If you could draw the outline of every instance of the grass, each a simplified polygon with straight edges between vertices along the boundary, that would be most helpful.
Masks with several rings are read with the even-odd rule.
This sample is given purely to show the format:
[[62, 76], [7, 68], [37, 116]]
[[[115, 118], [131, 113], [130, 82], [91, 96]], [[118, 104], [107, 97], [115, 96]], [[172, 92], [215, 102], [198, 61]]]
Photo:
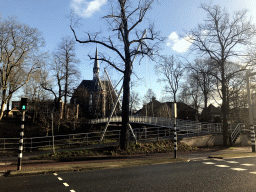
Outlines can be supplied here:
[[[174, 150], [173, 143], [170, 141], [157, 141], [159, 142], [143, 143], [136, 144], [131, 142], [127, 151], [122, 151], [119, 147], [115, 146], [106, 147], [102, 148], [94, 149], [70, 150], [66, 151], [59, 151], [54, 154], [53, 153], [49, 153], [31, 158], [32, 159], [38, 160], [42, 159], [43, 160], [60, 160], [77, 157], [99, 156], [112, 156], [114, 157], [122, 155], [131, 155], [142, 154], [163, 153], [170, 152]], [[187, 145], [183, 143], [178, 143], [178, 151], [193, 151], [200, 150], [196, 147], [192, 147]]]
[[12, 156], [17, 154], [17, 152], [13, 151], [0, 151], [0, 157], [7, 156]]
[[[61, 143], [57, 141], [55, 143], [55, 148], [56, 150], [61, 149], [70, 148], [68, 147], [86, 146], [87, 144], [84, 140], [77, 140], [75, 141], [69, 140], [65, 141], [62, 141], [62, 145], [57, 145]], [[51, 150], [54, 148], [51, 146], [43, 146], [45, 147], [41, 147], [36, 150], [40, 151], [44, 151]], [[117, 140], [109, 139], [104, 139], [102, 143], [106, 144], [109, 143], [113, 143], [117, 142]], [[99, 144], [99, 143], [98, 139], [97, 141], [92, 141], [88, 142], [88, 146], [89, 145], [95, 145]]]

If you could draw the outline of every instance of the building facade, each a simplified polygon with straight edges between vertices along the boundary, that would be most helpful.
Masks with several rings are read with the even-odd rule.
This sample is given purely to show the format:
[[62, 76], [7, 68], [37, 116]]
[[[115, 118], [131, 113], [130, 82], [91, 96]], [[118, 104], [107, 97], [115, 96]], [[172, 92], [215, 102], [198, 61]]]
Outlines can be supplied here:
[[[100, 68], [99, 68], [97, 47], [96, 49], [95, 58], [93, 70], [93, 80], [83, 80], [77, 88], [78, 89], [75, 89], [70, 101], [71, 104], [78, 104], [79, 106], [79, 111], [80, 117], [85, 117], [89, 119], [96, 118], [108, 117], [110, 114], [115, 102], [116, 102], [116, 95], [114, 89], [109, 81], [102, 81], [99, 76]], [[120, 114], [120, 105], [118, 104], [114, 112], [115, 116]]]

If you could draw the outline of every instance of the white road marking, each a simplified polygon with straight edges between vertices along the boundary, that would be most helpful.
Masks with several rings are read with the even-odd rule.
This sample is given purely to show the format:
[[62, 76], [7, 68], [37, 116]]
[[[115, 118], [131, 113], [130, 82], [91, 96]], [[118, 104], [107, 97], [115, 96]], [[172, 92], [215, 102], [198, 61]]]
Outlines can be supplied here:
[[214, 164], [216, 163], [210, 162], [202, 162], [205, 164]]
[[256, 174], [256, 172], [249, 172], [252, 174]]
[[240, 165], [249, 166], [254, 166], [254, 164], [242, 164]]
[[225, 162], [232, 163], [238, 163], [240, 162], [232, 161], [227, 161]]
[[58, 177], [59, 180], [64, 180], [60, 177]]
[[231, 166], [223, 165], [216, 165], [214, 166], [221, 167], [229, 167]]
[[247, 170], [248, 169], [236, 168], [231, 168], [232, 170], [241, 171]]
[[215, 159], [213, 160], [220, 161], [225, 161], [222, 159]]
[[70, 190], [70, 192], [75, 192], [75, 190]]
[[62, 183], [67, 187], [70, 186], [66, 183]]
[[52, 173], [56, 176], [59, 174], [56, 173]]

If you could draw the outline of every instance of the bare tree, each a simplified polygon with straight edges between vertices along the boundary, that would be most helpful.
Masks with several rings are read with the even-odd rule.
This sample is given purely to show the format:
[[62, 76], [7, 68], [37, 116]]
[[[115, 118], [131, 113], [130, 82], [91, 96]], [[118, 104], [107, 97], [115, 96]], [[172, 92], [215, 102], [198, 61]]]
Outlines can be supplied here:
[[[60, 101], [62, 96], [61, 85], [61, 80], [63, 80], [63, 76], [59, 75], [62, 72], [57, 69], [59, 69], [56, 61], [54, 59], [53, 64], [53, 68], [52, 66], [50, 70], [44, 69], [44, 73], [41, 73], [41, 77], [40, 81], [41, 87], [45, 90], [50, 92], [54, 97], [54, 111], [58, 110], [59, 109]], [[50, 71], [53, 72], [52, 75], [48, 72]], [[47, 66], [43, 66], [45, 67]], [[47, 67], [48, 68], [49, 66]]]
[[[58, 47], [57, 51], [54, 55], [55, 61], [57, 66], [56, 67], [59, 71], [56, 73], [62, 73], [59, 75], [60, 74], [56, 75], [60, 77], [56, 78], [60, 81], [63, 80], [64, 82], [64, 89], [61, 89], [60, 86], [61, 82], [58, 82], [59, 89], [63, 90], [64, 104], [64, 114], [66, 114], [66, 110], [67, 98], [69, 96], [71, 96], [71, 83], [74, 83], [75, 79], [79, 77], [79, 70], [77, 69], [77, 65], [80, 61], [76, 58], [75, 51], [75, 41], [69, 37], [64, 37]], [[66, 115], [63, 116], [66, 117]]]
[[145, 101], [145, 115], [148, 116], [148, 114], [151, 114], [151, 116], [154, 116], [154, 102], [152, 102], [156, 99], [156, 95], [151, 88], [149, 89], [148, 89], [144, 97]]
[[[120, 141], [120, 145], [121, 149], [127, 150], [129, 143], [129, 110], [130, 88], [129, 86], [131, 73], [132, 73], [132, 58], [136, 55], [146, 55], [151, 57], [155, 52], [155, 48], [157, 44], [150, 44], [145, 42], [145, 40], [149, 40], [154, 42], [154, 40], [159, 39], [158, 34], [154, 32], [152, 24], [147, 32], [146, 36], [141, 37], [145, 30], [141, 30], [138, 28], [139, 24], [143, 21], [146, 13], [151, 6], [154, 0], [139, 0], [135, 6], [133, 1], [127, 0], [118, 0], [114, 6], [112, 6], [112, 13], [104, 17], [107, 21], [112, 31], [111, 36], [104, 38], [100, 37], [99, 33], [94, 34], [87, 33], [87, 37], [83, 40], [79, 40], [75, 32], [73, 24], [71, 24], [71, 30], [73, 31], [75, 38], [77, 42], [85, 44], [90, 43], [96, 43], [112, 51], [113, 54], [120, 58], [111, 60], [111, 58], [103, 54], [99, 54], [98, 60], [104, 61], [114, 68], [118, 71], [124, 74], [123, 87], [122, 115], [122, 125]], [[141, 44], [141, 49], [137, 50], [138, 44]], [[91, 59], [96, 59], [92, 56], [90, 56]]]
[[27, 83], [31, 74], [40, 62], [40, 58], [37, 53], [39, 47], [43, 45], [44, 41], [37, 29], [28, 27], [28, 26], [20, 23], [13, 18], [10, 18], [0, 23], [0, 79], [2, 99], [1, 109], [0, 116], [0, 121], [2, 118], [4, 109], [14, 92], [18, 90]]
[[179, 88], [180, 83], [179, 85], [181, 79], [183, 75], [184, 69], [180, 60], [179, 60], [173, 56], [168, 56], [170, 57], [164, 56], [163, 57], [162, 55], [161, 60], [158, 65], [157, 64], [155, 68], [157, 74], [161, 74], [165, 77], [159, 80], [167, 83], [166, 87], [165, 85], [165, 90], [166, 92], [171, 94], [173, 97], [174, 102], [177, 102], [177, 92]]
[[[42, 80], [41, 85], [44, 89], [49, 91], [54, 95], [55, 99], [56, 110], [57, 109], [58, 109], [61, 98], [64, 97], [64, 114], [66, 114], [66, 109], [67, 97], [71, 96], [74, 84], [78, 79], [80, 75], [79, 70], [77, 69], [79, 61], [76, 57], [75, 52], [75, 41], [69, 37], [64, 37], [61, 42], [58, 46], [57, 51], [53, 53], [53, 62], [49, 64], [48, 69], [49, 67], [51, 72], [52, 76], [51, 78], [48, 74], [48, 73], [45, 74], [43, 79]], [[49, 78], [53, 80], [54, 82], [53, 84]]]
[[154, 92], [151, 88], [149, 88], [146, 93], [144, 97], [146, 103], [148, 103], [152, 101], [152, 98], [156, 98], [156, 94]]
[[186, 81], [182, 84], [181, 88], [181, 92], [179, 94], [179, 100], [184, 103], [190, 106], [196, 110], [196, 114], [198, 118], [198, 112], [201, 107], [201, 103], [202, 93], [198, 84], [198, 82], [191, 73], [186, 76], [187, 77]]
[[[208, 103], [209, 96], [210, 92], [214, 90], [215, 79], [212, 73], [213, 71], [213, 66], [210, 59], [202, 60], [204, 59], [197, 59], [193, 62], [195, 63], [189, 64], [189, 65], [187, 69], [189, 70], [189, 79], [192, 79], [190, 80], [195, 81], [197, 87], [199, 87], [203, 97], [204, 103], [204, 107], [202, 107], [206, 110]], [[205, 114], [204, 120], [207, 118], [206, 113]]]
[[30, 78], [27, 84], [23, 87], [25, 95], [24, 93], [25, 98], [26, 97], [31, 101], [39, 102], [45, 100], [49, 99], [49, 95], [46, 91], [46, 90], [42, 88], [41, 83], [42, 76], [45, 76], [46, 74], [46, 70], [45, 72], [42, 68], [38, 68], [40, 69], [37, 69], [32, 73]]
[[130, 81], [130, 93], [131, 91], [130, 96], [129, 104], [130, 106], [130, 115], [132, 115], [138, 108], [141, 100], [139, 96], [139, 93], [133, 89], [138, 86], [138, 82], [134, 81]]
[[191, 30], [188, 35], [188, 39], [192, 44], [191, 49], [197, 51], [202, 54], [201, 56], [207, 55], [210, 59], [214, 61], [215, 65], [214, 67], [218, 69], [219, 75], [215, 76], [221, 84], [222, 105], [223, 125], [223, 144], [228, 147], [228, 127], [227, 116], [228, 112], [227, 91], [227, 86], [226, 67], [227, 62], [246, 55], [241, 51], [245, 50], [243, 48], [252, 44], [252, 38], [255, 37], [255, 28], [252, 24], [250, 19], [249, 21], [246, 16], [247, 11], [241, 11], [234, 13], [232, 18], [227, 11], [219, 6], [214, 5], [214, 6], [202, 4], [201, 8], [207, 13], [207, 18], [204, 24], [198, 25], [198, 28]]
[[132, 91], [130, 95], [130, 102], [129, 100], [130, 104], [130, 115], [132, 115], [136, 110], [136, 108], [137, 110], [140, 103], [139, 93], [134, 91]]

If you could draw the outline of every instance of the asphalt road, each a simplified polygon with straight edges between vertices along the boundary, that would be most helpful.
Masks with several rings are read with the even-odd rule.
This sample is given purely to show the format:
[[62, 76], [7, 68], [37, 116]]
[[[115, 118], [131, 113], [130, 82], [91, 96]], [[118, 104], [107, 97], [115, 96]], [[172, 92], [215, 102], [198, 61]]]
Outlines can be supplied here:
[[162, 164], [126, 168], [85, 171], [81, 172], [57, 173], [44, 175], [0, 178], [0, 191], [17, 191], [21, 192], [36, 191], [69, 191], [73, 192], [84, 191], [152, 191], [208, 191], [239, 191], [256, 192], [256, 157], [246, 157], [248, 158], [227, 159], [223, 160], [213, 159], [199, 159], [184, 163]]

